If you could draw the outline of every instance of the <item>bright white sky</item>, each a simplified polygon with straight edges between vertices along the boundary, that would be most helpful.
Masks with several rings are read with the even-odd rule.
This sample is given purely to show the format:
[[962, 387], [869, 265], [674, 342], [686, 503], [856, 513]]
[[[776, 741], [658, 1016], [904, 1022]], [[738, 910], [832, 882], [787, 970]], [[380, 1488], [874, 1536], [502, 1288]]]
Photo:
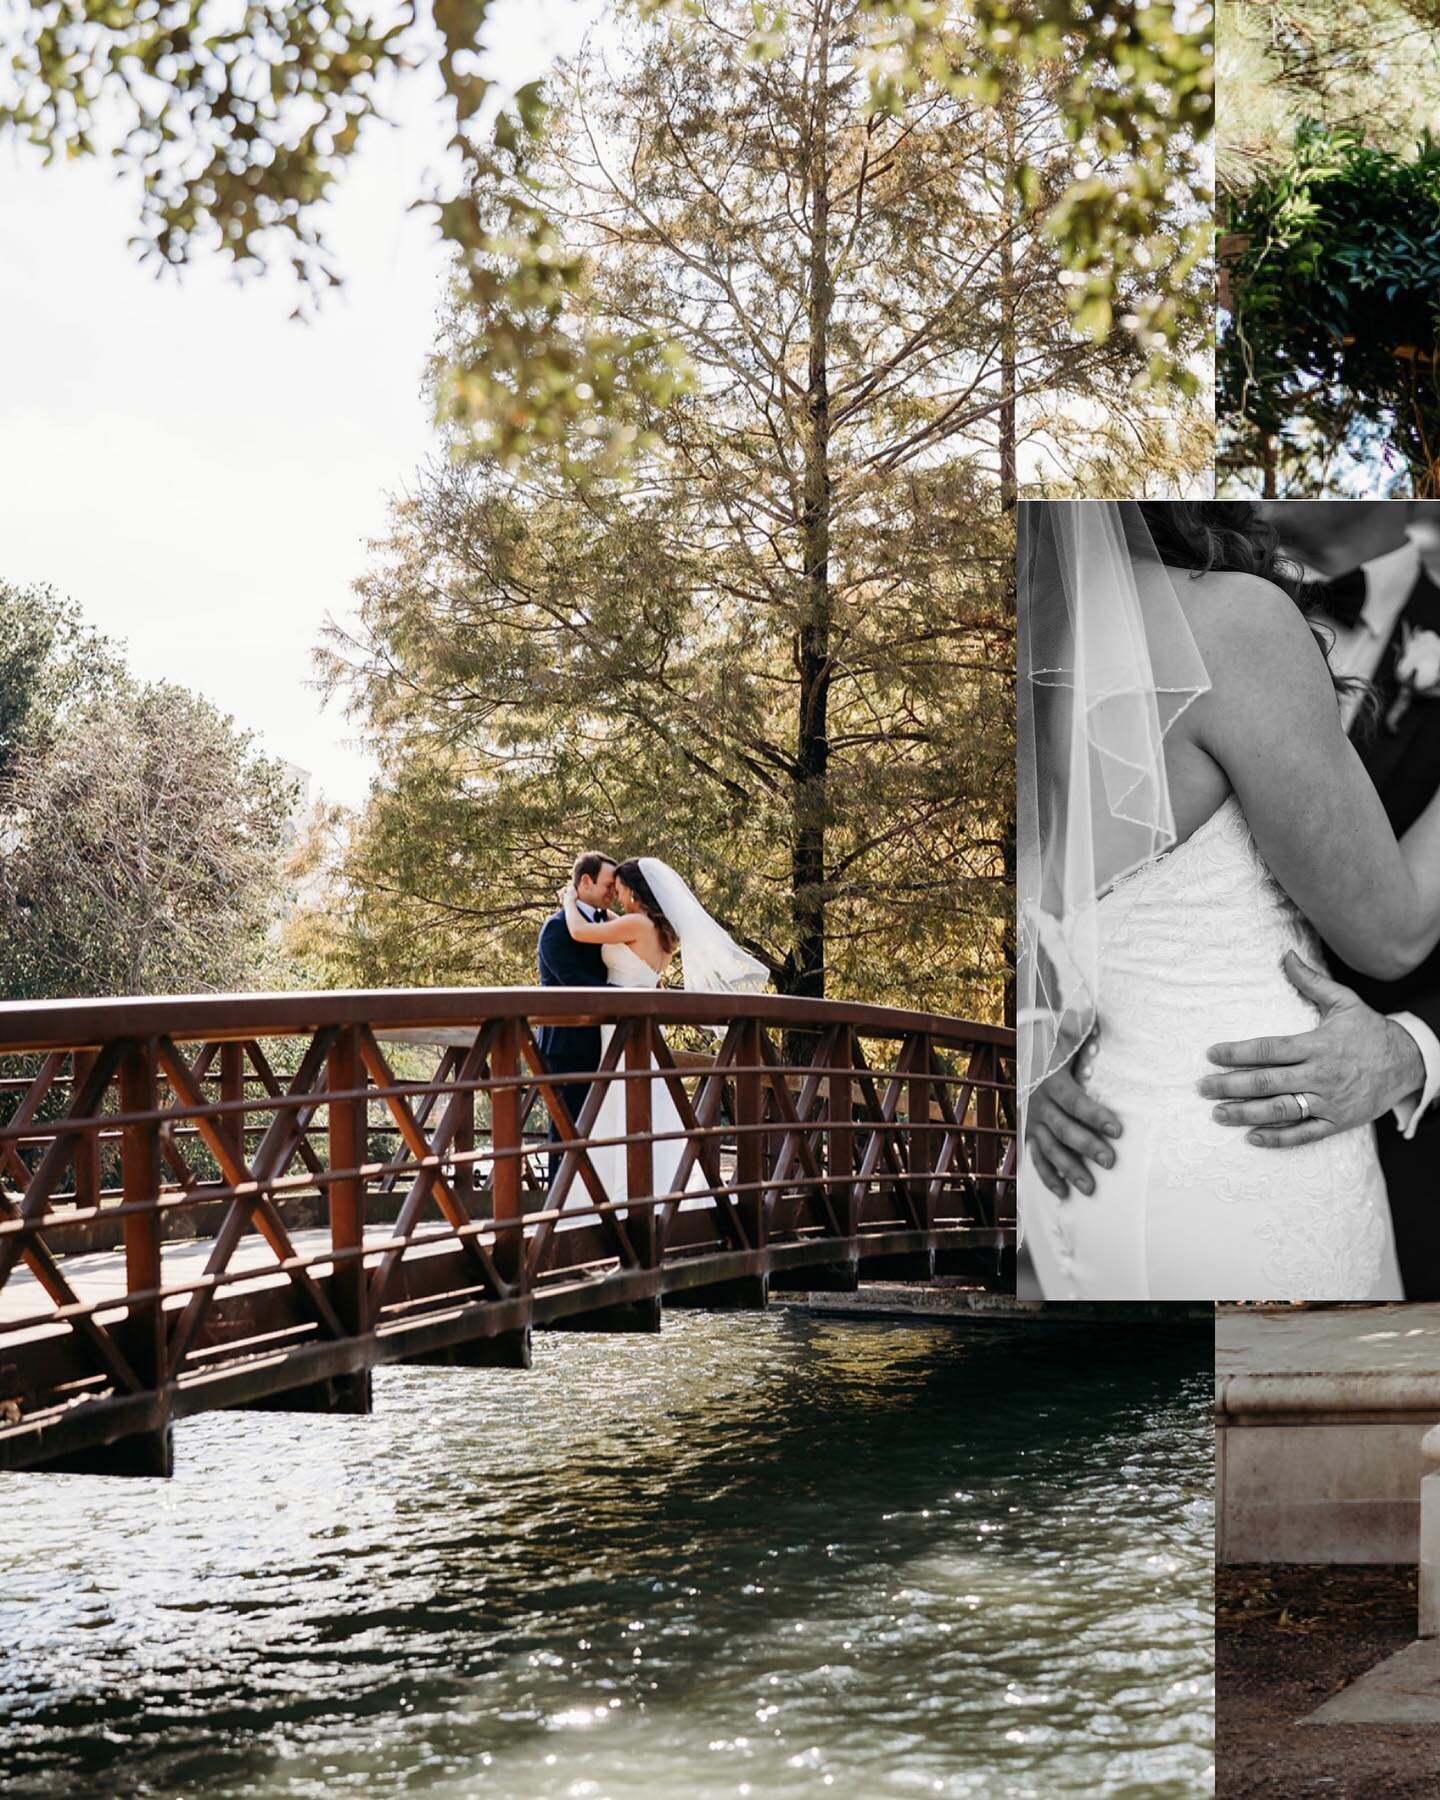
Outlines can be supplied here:
[[[127, 643], [131, 667], [143, 678], [170, 678], [204, 694], [258, 736], [265, 750], [309, 771], [327, 798], [353, 804], [364, 798], [372, 764], [335, 703], [323, 709], [310, 658], [326, 617], [352, 613], [351, 583], [365, 568], [366, 541], [384, 532], [388, 502], [433, 448], [421, 383], [442, 293], [445, 259], [426, 217], [406, 211], [444, 147], [428, 72], [405, 85], [399, 130], [374, 129], [331, 207], [327, 234], [347, 284], [308, 326], [288, 319], [296, 296], [287, 274], [237, 282], [218, 259], [157, 282], [127, 246], [138, 215], [135, 196], [103, 162], [43, 168], [17, 152], [0, 152], [0, 521], [0, 578], [18, 586], [45, 582], [77, 600], [94, 626]], [[511, 88], [540, 74], [553, 56], [575, 45], [601, 0], [499, 0], [489, 22], [490, 72]]]

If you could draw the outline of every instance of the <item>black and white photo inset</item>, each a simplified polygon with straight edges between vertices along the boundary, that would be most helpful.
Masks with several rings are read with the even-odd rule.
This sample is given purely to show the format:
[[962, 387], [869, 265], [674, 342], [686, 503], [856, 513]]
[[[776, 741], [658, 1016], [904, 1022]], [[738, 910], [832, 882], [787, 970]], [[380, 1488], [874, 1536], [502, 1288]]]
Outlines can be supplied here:
[[1019, 557], [1019, 1068], [1026, 1143], [1020, 1178], [1021, 1290], [1053, 1299], [1426, 1300], [1440, 1294], [1440, 1212], [1434, 1207], [1440, 1053], [1440, 591], [1434, 579], [1440, 510], [1424, 502], [1034, 502], [1021, 510]]

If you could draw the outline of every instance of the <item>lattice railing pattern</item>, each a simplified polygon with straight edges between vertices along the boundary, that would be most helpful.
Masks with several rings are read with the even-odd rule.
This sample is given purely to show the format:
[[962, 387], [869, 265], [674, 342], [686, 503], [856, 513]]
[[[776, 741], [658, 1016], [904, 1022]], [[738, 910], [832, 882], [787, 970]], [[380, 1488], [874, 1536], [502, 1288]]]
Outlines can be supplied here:
[[[922, 1276], [941, 1259], [995, 1280], [1013, 1243], [1015, 1157], [1012, 1035], [931, 1015], [823, 1002], [600, 990], [527, 989], [24, 1004], [0, 1008], [0, 1465], [107, 1466], [105, 1446], [167, 1442], [169, 1420], [205, 1406], [247, 1404], [365, 1405], [365, 1370], [387, 1360], [525, 1360], [530, 1326], [591, 1316], [654, 1326], [662, 1295], [762, 1299], [766, 1280], [818, 1269], [842, 1281], [864, 1267]], [[595, 1069], [562, 1077], [586, 1092], [574, 1118], [538, 1045], [542, 1025], [564, 1022], [604, 1028]], [[617, 1083], [624, 1095], [623, 1130], [600, 1134], [604, 1094]], [[623, 1155], [624, 1191], [608, 1192], [606, 1172]]]

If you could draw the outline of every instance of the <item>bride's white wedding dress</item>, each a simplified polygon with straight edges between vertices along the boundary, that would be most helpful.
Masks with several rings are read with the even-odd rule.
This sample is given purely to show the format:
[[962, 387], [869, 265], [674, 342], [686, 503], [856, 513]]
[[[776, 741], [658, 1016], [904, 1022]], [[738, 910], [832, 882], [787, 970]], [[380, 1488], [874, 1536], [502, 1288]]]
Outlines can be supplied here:
[[[658, 988], [663, 977], [627, 944], [607, 941], [601, 948], [610, 986], [633, 988]], [[589, 1158], [612, 1201], [624, 1201], [628, 1196], [626, 1146], [615, 1145], [592, 1150]], [[590, 1136], [596, 1139], [618, 1138], [626, 1135], [625, 1081], [606, 1082], [606, 1092]], [[675, 1178], [685, 1145], [683, 1139], [675, 1138], [652, 1144], [654, 1194], [662, 1195], [675, 1191]], [[657, 1075], [651, 1082], [651, 1130], [657, 1133], [679, 1132], [683, 1125], [665, 1080]], [[687, 1178], [686, 1191], [701, 1189], [707, 1184], [698, 1165]], [[613, 1035], [613, 1027], [602, 1026], [602, 1057]], [[681, 1201], [682, 1208], [692, 1207], [697, 1202]]]
[[1247, 1143], [1245, 1130], [1216, 1123], [1196, 1084], [1210, 1068], [1205, 1052], [1213, 1043], [1308, 1031], [1317, 1021], [1317, 1010], [1291, 987], [1280, 966], [1287, 949], [1319, 964], [1322, 952], [1312, 929], [1270, 873], [1233, 795], [1188, 840], [1118, 882], [1097, 904], [1103, 1010], [1085, 1085], [1124, 1123], [1113, 1169], [1095, 1168], [1095, 1192], [1057, 1199], [1028, 1167], [1023, 1201], [1026, 1236], [1043, 1293], [1049, 1299], [1353, 1300], [1402, 1298], [1384, 1182], [1370, 1126], [1293, 1149], [1262, 1149]]

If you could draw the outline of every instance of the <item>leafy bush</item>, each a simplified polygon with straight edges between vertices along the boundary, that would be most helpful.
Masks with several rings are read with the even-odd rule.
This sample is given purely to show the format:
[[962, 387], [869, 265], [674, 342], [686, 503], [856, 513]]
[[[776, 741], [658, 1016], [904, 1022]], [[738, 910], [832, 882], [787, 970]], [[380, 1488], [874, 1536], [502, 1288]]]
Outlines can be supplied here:
[[1307, 422], [1322, 428], [1340, 411], [1355, 429], [1386, 422], [1419, 490], [1434, 486], [1440, 455], [1440, 391], [1435, 358], [1440, 336], [1440, 143], [1427, 134], [1411, 158], [1367, 147], [1358, 132], [1306, 123], [1298, 131], [1291, 159], [1232, 206], [1226, 226], [1239, 247], [1229, 266], [1235, 312], [1220, 355], [1220, 409], [1245, 433], [1285, 437]]

